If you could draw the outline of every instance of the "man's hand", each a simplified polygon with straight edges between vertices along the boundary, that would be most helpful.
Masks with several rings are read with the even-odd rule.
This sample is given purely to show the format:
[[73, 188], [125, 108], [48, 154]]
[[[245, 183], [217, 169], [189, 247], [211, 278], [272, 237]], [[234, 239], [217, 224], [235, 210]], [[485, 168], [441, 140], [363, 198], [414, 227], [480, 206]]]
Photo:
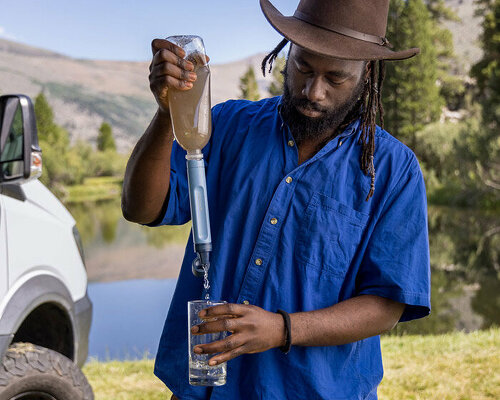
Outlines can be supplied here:
[[191, 62], [184, 60], [185, 52], [182, 48], [166, 40], [158, 39], [154, 39], [151, 44], [153, 56], [149, 69], [150, 73], [149, 77], [150, 89], [154, 95], [159, 107], [160, 111], [165, 113], [169, 110], [167, 94], [169, 88], [175, 88], [179, 90], [186, 90], [191, 88], [193, 83], [196, 79], [196, 74], [193, 72], [194, 66]]
[[222, 340], [194, 347], [194, 352], [200, 354], [222, 353], [209, 359], [209, 365], [216, 365], [246, 353], [256, 353], [284, 345], [286, 338], [283, 317], [279, 314], [270, 312], [253, 305], [231, 304], [225, 304], [208, 308], [199, 312], [199, 316], [204, 322], [191, 328], [192, 334], [203, 334], [227, 331], [233, 333]]
[[[292, 345], [309, 346], [333, 346], [350, 343], [381, 334], [393, 328], [403, 313], [405, 305], [396, 301], [373, 295], [362, 295], [341, 302], [327, 308], [305, 312], [290, 313]], [[256, 353], [284, 345], [286, 340], [284, 322], [283, 317], [279, 314], [266, 311], [256, 306], [237, 304], [225, 304], [216, 306], [200, 311], [199, 315], [205, 322], [190, 329], [193, 334], [203, 334], [227, 331], [234, 333], [223, 340], [207, 344], [194, 346], [194, 351], [199, 354], [222, 353], [209, 359], [209, 365], [215, 365], [246, 353]]]
[[[192, 88], [193, 84], [197, 77], [195, 72], [193, 72], [195, 67], [193, 63], [183, 59], [185, 56], [185, 51], [180, 47], [167, 40], [159, 39], [154, 39], [151, 44], [153, 56], [149, 69], [150, 73], [149, 77], [150, 89], [154, 95], [159, 107], [160, 111], [164, 113], [168, 113], [168, 101], [167, 94], [169, 88], [174, 88], [180, 90], [188, 90]], [[207, 56], [207, 63], [209, 59]]]

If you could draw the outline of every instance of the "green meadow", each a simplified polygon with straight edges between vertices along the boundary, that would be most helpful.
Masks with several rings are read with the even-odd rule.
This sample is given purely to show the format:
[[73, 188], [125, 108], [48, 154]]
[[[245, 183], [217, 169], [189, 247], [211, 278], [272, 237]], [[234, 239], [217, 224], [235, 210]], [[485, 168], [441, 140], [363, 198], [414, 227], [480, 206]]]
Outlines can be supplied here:
[[[383, 336], [382, 345], [385, 375], [379, 389], [379, 399], [384, 400], [471, 400], [500, 399], [500, 328], [493, 328], [467, 334], [458, 332], [440, 335], [431, 335]], [[170, 399], [170, 393], [164, 386], [162, 382], [153, 375], [153, 360], [118, 362], [89, 362], [83, 369], [93, 388], [97, 400], [149, 400]]]

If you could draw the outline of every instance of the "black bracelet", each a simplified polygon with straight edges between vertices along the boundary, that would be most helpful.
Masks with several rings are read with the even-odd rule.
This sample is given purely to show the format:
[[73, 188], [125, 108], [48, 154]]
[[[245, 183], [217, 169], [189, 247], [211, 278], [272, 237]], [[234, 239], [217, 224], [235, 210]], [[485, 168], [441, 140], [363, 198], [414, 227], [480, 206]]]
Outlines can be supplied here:
[[291, 323], [290, 318], [288, 313], [283, 310], [279, 309], [278, 308], [277, 313], [281, 314], [284, 320], [285, 325], [286, 337], [285, 345], [278, 348], [282, 351], [282, 352], [286, 354], [290, 351], [291, 347]]

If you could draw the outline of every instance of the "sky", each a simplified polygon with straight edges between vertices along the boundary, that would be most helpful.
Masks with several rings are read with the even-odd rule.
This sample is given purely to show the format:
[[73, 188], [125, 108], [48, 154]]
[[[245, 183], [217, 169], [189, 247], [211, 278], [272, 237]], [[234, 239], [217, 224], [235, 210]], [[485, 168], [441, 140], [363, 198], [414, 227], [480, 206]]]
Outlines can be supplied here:
[[[79, 59], [96, 59], [130, 61], [145, 61], [151, 58], [151, 42], [153, 38], [164, 38], [168, 36], [180, 34], [193, 34], [201, 36], [204, 40], [207, 53], [211, 58], [211, 63], [223, 63], [238, 60], [260, 52], [270, 52], [282, 38], [266, 20], [261, 10], [258, 0], [193, 0], [189, 2], [181, 1], [135, 0], [0, 0], [0, 38], [7, 39], [58, 52]], [[285, 15], [292, 15], [300, 0], [272, 0], [273, 4]]]

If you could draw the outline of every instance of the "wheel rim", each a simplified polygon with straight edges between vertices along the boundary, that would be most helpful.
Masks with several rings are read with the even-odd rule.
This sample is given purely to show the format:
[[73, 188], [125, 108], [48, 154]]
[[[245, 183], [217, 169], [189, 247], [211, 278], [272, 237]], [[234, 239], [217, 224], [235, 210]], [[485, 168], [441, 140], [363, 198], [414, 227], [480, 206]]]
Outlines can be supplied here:
[[11, 398], [11, 400], [57, 400], [56, 398], [51, 395], [47, 393], [30, 391], [31, 392], [25, 392], [17, 395]]

